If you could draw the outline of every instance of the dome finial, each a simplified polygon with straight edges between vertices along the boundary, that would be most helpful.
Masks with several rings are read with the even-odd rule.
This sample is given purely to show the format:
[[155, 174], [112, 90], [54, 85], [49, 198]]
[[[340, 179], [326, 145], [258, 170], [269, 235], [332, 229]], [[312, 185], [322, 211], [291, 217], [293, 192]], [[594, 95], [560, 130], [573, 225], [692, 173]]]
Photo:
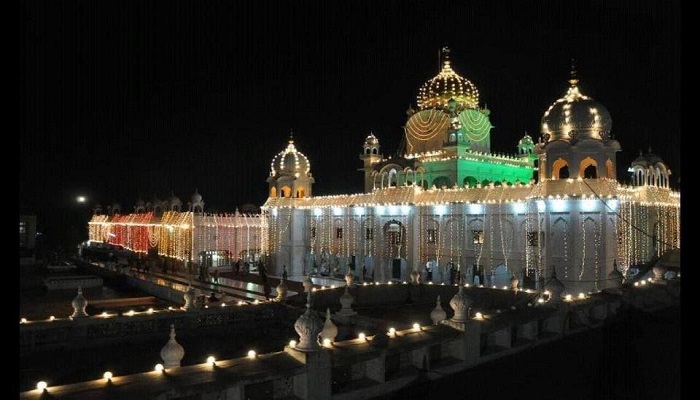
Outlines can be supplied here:
[[571, 61], [570, 77], [569, 82], [572, 86], [576, 86], [578, 82], [577, 73], [575, 64], [575, 60], [572, 56]]
[[450, 51], [449, 46], [445, 45], [441, 50], [440, 52], [441, 66], [440, 64], [441, 70], [450, 69], [450, 56], [449, 58]]
[[289, 141], [290, 144], [293, 144], [294, 143], [293, 134], [293, 129], [290, 128]]

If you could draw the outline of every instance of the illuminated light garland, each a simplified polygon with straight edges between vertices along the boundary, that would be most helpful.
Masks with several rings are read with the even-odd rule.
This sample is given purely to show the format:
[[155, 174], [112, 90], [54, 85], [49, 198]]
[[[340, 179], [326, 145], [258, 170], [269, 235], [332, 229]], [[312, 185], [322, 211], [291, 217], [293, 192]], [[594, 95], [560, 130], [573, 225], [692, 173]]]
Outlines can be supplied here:
[[581, 224], [582, 239], [581, 241], [582, 245], [581, 264], [580, 269], [579, 280], [582, 280], [585, 270], [586, 248], [586, 229], [585, 225], [586, 219], [584, 214], [580, 212]]
[[473, 142], [480, 142], [487, 138], [492, 127], [488, 117], [484, 112], [472, 109], [468, 109], [458, 114], [458, 119], [466, 134], [467, 138]]

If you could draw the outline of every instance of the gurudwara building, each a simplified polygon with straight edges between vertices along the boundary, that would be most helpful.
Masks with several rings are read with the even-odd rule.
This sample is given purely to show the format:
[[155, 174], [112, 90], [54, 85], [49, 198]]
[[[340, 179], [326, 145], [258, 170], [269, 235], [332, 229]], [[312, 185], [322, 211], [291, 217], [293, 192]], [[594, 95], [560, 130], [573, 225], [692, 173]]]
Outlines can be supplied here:
[[180, 199], [137, 204], [133, 214], [95, 215], [90, 222], [90, 239], [118, 244], [138, 252], [157, 251], [160, 255], [216, 266], [235, 258], [264, 260], [270, 273], [281, 275], [284, 266], [291, 277], [315, 273], [344, 274], [349, 269], [380, 281], [408, 279], [412, 271], [418, 271], [426, 279], [443, 283], [456, 276], [468, 282], [503, 287], [514, 274], [526, 286], [540, 288], [553, 273], [571, 292], [601, 290], [633, 266], [645, 263], [671, 249], [680, 248], [680, 193], [669, 188], [671, 170], [653, 153], [642, 154], [631, 164], [632, 186], [618, 182], [616, 155], [622, 148], [612, 135], [612, 119], [605, 106], [582, 93], [573, 67], [567, 91], [544, 112], [537, 142], [526, 134], [515, 144], [516, 154], [508, 155], [492, 152], [490, 111], [479, 104], [479, 93], [475, 85], [452, 70], [448, 49], [443, 49], [442, 70], [418, 89], [417, 109], [408, 108], [401, 156], [383, 157], [379, 139], [372, 133], [359, 146], [365, 193], [314, 197], [311, 162], [298, 150], [293, 139], [273, 158], [268, 179], [269, 195], [259, 214], [204, 214], [202, 196], [195, 192], [187, 212], [180, 212]]
[[448, 49], [443, 50], [442, 71], [419, 87], [416, 110], [409, 108], [404, 133], [405, 150], [401, 156], [383, 158], [379, 139], [371, 133], [364, 141], [359, 156], [364, 174], [364, 193], [314, 197], [310, 161], [290, 142], [272, 161], [269, 179], [269, 198], [262, 207], [263, 219], [268, 221], [262, 247], [269, 255], [273, 271], [286, 265], [291, 275], [350, 268], [359, 276], [363, 270], [377, 280], [406, 280], [414, 269], [440, 283], [457, 270], [462, 280], [503, 287], [513, 274], [531, 287], [539, 286], [554, 273], [572, 292], [604, 289], [618, 272], [625, 274], [630, 266], [646, 263], [653, 257], [680, 246], [680, 194], [669, 187], [670, 171], [659, 157], [649, 152], [632, 162], [633, 186], [622, 185], [617, 179], [616, 154], [622, 147], [611, 135], [612, 119], [604, 105], [581, 93], [574, 68], [566, 92], [545, 111], [541, 121], [541, 135], [537, 143], [527, 134], [516, 144], [517, 155], [492, 153], [490, 111], [479, 104], [479, 93], [475, 85], [452, 70]]

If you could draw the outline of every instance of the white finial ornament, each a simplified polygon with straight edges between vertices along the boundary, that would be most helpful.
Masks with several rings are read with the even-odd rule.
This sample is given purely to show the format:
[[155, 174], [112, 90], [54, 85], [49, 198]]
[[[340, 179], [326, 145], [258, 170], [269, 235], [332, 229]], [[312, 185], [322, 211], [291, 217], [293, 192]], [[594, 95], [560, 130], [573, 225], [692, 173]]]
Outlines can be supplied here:
[[459, 289], [456, 295], [451, 299], [449, 304], [454, 311], [454, 315], [451, 320], [455, 322], [466, 322], [468, 318], [468, 311], [471, 306], [472, 302], [467, 295], [463, 292], [464, 286], [459, 284]]
[[442, 307], [441, 306], [441, 299], [439, 295], [437, 297], [436, 303], [436, 307], [431, 311], [430, 316], [431, 320], [433, 321], [433, 325], [439, 325], [442, 321], [446, 319], [446, 313]]
[[331, 319], [331, 314], [329, 308], [327, 308], [326, 315], [326, 320], [325, 320], [322, 332], [320, 334], [321, 341], [323, 341], [328, 338], [332, 344], [334, 341], [338, 333], [338, 329]]
[[78, 289], [77, 296], [73, 299], [71, 303], [74, 311], [72, 315], [71, 314], [71, 319], [88, 317], [88, 315], [85, 311], [88, 303], [86, 299], [82, 296], [82, 289], [80, 286]]
[[285, 300], [286, 296], [287, 296], [288, 290], [285, 279], [281, 279], [279, 284], [276, 289], [277, 293], [276, 300], [281, 302]]
[[349, 292], [349, 288], [350, 287], [346, 286], [343, 295], [340, 296], [341, 310], [337, 313], [343, 316], [352, 316], [358, 314], [350, 307], [354, 301], [353, 296]]
[[181, 308], [186, 311], [193, 310], [195, 307], [194, 301], [195, 299], [195, 289], [190, 286], [189, 286], [183, 296], [185, 301], [185, 305]]
[[311, 309], [311, 291], [307, 291], [307, 298], [306, 311], [295, 322], [294, 327], [300, 339], [295, 348], [300, 351], [307, 352], [317, 351], [320, 347], [317, 339], [323, 328], [323, 323], [319, 317], [318, 318]]
[[176, 334], [174, 324], [171, 324], [170, 339], [162, 349], [160, 353], [161, 357], [163, 360], [165, 369], [179, 367], [181, 366], [181, 361], [185, 353], [184, 349], [175, 339]]

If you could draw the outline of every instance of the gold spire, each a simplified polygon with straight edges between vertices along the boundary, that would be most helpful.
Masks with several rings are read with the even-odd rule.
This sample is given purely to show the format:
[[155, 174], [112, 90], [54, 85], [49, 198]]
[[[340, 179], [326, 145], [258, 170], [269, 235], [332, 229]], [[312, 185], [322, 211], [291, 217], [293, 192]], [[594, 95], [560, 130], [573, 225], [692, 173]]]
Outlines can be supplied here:
[[575, 60], [572, 56], [571, 61], [571, 66], [569, 83], [570, 83], [572, 87], [576, 86], [578, 82], [577, 74], [575, 64]]
[[292, 144], [294, 143], [293, 136], [293, 129], [290, 128], [289, 143]]

